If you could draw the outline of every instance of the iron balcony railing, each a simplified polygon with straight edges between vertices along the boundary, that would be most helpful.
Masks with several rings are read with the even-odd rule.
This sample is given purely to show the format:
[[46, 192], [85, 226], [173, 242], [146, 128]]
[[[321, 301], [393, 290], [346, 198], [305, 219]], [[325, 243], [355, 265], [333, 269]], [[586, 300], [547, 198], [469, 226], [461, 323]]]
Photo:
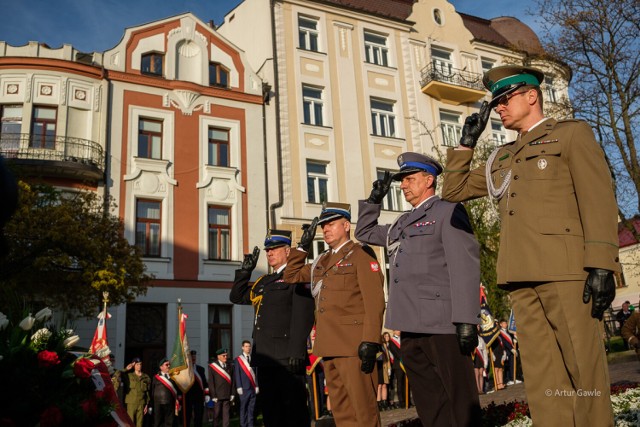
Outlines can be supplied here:
[[434, 65], [432, 62], [421, 70], [421, 87], [424, 88], [432, 81], [446, 83], [480, 91], [485, 91], [484, 87], [482, 83], [482, 74], [457, 69], [452, 67], [444, 66], [441, 64]]
[[105, 161], [102, 147], [96, 142], [79, 138], [60, 136], [46, 136], [40, 135], [7, 133], [9, 134], [0, 134], [0, 154], [8, 159], [73, 162], [91, 166], [103, 171]]

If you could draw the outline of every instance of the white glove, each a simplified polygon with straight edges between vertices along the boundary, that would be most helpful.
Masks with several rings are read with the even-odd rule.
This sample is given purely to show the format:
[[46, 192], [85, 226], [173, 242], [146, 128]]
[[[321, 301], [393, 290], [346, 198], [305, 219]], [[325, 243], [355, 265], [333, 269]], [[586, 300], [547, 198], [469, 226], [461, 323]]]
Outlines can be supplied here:
[[218, 398], [215, 398], [214, 396], [213, 401], [215, 403], [219, 402], [218, 401]]
[[205, 403], [207, 403], [211, 400], [210, 396], [206, 395], [205, 398]]
[[517, 353], [515, 349], [511, 349], [512, 354], [516, 355], [515, 354]]
[[243, 389], [241, 388], [237, 388], [237, 391], [238, 395], [242, 395], [243, 393]]
[[148, 407], [148, 414], [152, 414], [153, 410], [153, 409], [152, 407]]
[[257, 394], [259, 394], [259, 387], [256, 387], [255, 392]]
[[230, 398], [230, 400], [232, 403], [235, 397], [235, 395], [231, 395]]

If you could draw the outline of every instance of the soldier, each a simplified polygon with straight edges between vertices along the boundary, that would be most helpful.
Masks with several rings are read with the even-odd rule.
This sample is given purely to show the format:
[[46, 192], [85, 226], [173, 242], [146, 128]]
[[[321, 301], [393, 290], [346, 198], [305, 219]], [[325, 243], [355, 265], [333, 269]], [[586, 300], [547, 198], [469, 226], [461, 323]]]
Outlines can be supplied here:
[[[316, 337], [312, 353], [323, 358], [326, 379], [329, 390], [329, 397], [336, 424], [341, 427], [365, 427], [380, 426], [380, 418], [376, 400], [377, 374], [372, 374], [379, 349], [384, 307], [383, 280], [379, 265], [370, 249], [350, 240], [351, 216], [349, 204], [327, 203], [323, 207], [320, 218], [316, 217], [303, 233], [297, 250], [291, 250], [283, 278], [288, 283], [311, 282], [313, 295], [316, 301]], [[325, 241], [330, 249], [317, 256], [312, 265], [304, 264], [315, 235], [317, 225], [321, 225]]]
[[192, 360], [192, 364], [194, 368], [194, 382], [192, 386], [186, 394], [185, 401], [185, 409], [186, 425], [191, 426], [191, 417], [194, 416], [194, 427], [201, 427], [203, 422], [204, 402], [205, 389], [207, 388], [206, 383], [206, 374], [204, 368], [201, 366], [196, 364], [197, 354], [197, 350], [191, 350], [190, 353]]
[[231, 365], [228, 361], [228, 350], [220, 348], [216, 352], [216, 360], [209, 363], [209, 378], [208, 376], [209, 391], [211, 398], [214, 403], [213, 426], [218, 427], [220, 415], [222, 417], [222, 427], [229, 427], [229, 418], [231, 402], [234, 400], [233, 389], [234, 391], [234, 384]]
[[[477, 325], [480, 308], [478, 289], [480, 281], [479, 250], [466, 211], [462, 205], [442, 201], [436, 194], [436, 178], [443, 168], [435, 159], [423, 154], [408, 152], [397, 157], [400, 171], [392, 176], [386, 171], [384, 179], [375, 181], [369, 199], [359, 201], [359, 215], [356, 236], [360, 241], [386, 247], [390, 260], [389, 297], [385, 327], [402, 332], [401, 354], [419, 417], [425, 426], [471, 426], [480, 423], [480, 407], [473, 370], [471, 355], [477, 345]], [[400, 187], [413, 209], [399, 216], [392, 225], [378, 225], [382, 201], [390, 188], [391, 180], [401, 181]]]
[[144, 416], [148, 411], [148, 405], [150, 398], [151, 379], [147, 374], [142, 372], [142, 360], [136, 356], [129, 365], [127, 365], [126, 370], [121, 376], [124, 388], [124, 399], [128, 415], [137, 427], [143, 427]]
[[291, 245], [291, 231], [271, 230], [265, 239], [264, 246], [268, 263], [274, 272], [260, 277], [250, 286], [251, 273], [256, 266], [260, 251], [256, 246], [253, 253], [245, 255], [241, 269], [237, 270], [233, 287], [230, 293], [230, 302], [237, 304], [254, 305], [255, 315], [253, 334], [252, 365], [257, 367], [258, 382], [262, 390], [262, 398], [261, 405], [265, 427], [302, 427], [310, 425], [307, 403], [304, 377], [307, 355], [306, 341], [314, 322], [314, 302], [307, 284], [288, 284], [282, 279]]
[[[534, 424], [548, 426], [613, 426], [609, 387], [609, 377], [599, 321], [615, 296], [614, 271], [619, 271], [616, 203], [609, 170], [604, 155], [587, 123], [577, 120], [555, 120], [544, 116], [541, 86], [545, 76], [539, 69], [520, 66], [500, 66], [487, 71], [482, 82], [492, 93], [492, 100], [465, 121], [459, 148], [448, 150], [447, 171], [444, 182], [443, 199], [461, 201], [489, 195], [497, 200], [501, 222], [500, 245], [497, 265], [498, 285], [509, 291], [518, 325], [518, 334], [527, 396]], [[491, 107], [499, 114], [504, 126], [519, 133], [516, 141], [497, 147], [485, 164], [471, 171], [470, 164], [477, 141], [487, 123]], [[579, 390], [593, 390], [589, 397], [582, 396]], [[555, 397], [548, 397], [549, 390]]]

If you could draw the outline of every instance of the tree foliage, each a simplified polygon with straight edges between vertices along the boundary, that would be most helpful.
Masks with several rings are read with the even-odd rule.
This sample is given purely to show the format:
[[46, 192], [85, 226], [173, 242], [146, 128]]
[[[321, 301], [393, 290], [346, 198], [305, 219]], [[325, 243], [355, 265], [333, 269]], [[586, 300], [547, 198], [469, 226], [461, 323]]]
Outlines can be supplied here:
[[636, 138], [640, 121], [640, 2], [633, 0], [606, 1], [602, 0], [536, 0], [537, 7], [534, 13], [543, 29], [539, 34], [545, 50], [553, 58], [565, 63], [572, 69], [571, 100], [575, 117], [583, 119], [592, 125], [605, 152], [614, 176], [621, 219], [626, 218], [640, 212], [640, 163]]
[[110, 304], [119, 304], [132, 301], [136, 296], [146, 293], [146, 288], [151, 276], [147, 275], [138, 249], [130, 244], [123, 236], [123, 225], [119, 219], [109, 214], [108, 207], [100, 197], [92, 192], [62, 192], [49, 186], [37, 185], [32, 186], [19, 181], [19, 197], [18, 208], [4, 229], [8, 248], [8, 255], [0, 261], [0, 301], [9, 301], [17, 294], [29, 301], [33, 301], [62, 310], [68, 315], [93, 316], [99, 308], [103, 291], [108, 291]]

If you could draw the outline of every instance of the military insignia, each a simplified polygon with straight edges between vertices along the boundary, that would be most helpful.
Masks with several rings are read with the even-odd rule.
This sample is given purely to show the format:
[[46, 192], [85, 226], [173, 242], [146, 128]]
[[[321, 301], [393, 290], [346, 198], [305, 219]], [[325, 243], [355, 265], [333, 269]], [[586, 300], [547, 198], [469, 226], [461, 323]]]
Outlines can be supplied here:
[[504, 168], [503, 170], [500, 171], [500, 174], [499, 174], [501, 178], [504, 178], [507, 172]]
[[437, 222], [434, 220], [433, 221], [429, 221], [416, 223], [415, 222], [414, 227], [421, 227], [426, 226], [433, 225]]
[[558, 139], [553, 139], [551, 140], [545, 140], [533, 141], [528, 144], [531, 146], [540, 145], [545, 144], [558, 142]]
[[499, 161], [501, 161], [509, 157], [509, 153], [507, 153], [505, 154], [499, 158]]
[[404, 156], [400, 155], [397, 160], [398, 164], [401, 165], [404, 163], [403, 157]]
[[546, 159], [539, 159], [537, 163], [537, 165], [540, 170], [544, 170], [547, 167], [548, 163]]
[[380, 267], [378, 263], [376, 262], [370, 262], [370, 265], [371, 271], [375, 272], [379, 272], [380, 271]]
[[341, 264], [337, 266], [339, 267], [349, 267], [354, 265], [351, 263], [344, 263], [346, 264]]
[[285, 281], [282, 279], [278, 280], [277, 280], [273, 283], [282, 283]]

